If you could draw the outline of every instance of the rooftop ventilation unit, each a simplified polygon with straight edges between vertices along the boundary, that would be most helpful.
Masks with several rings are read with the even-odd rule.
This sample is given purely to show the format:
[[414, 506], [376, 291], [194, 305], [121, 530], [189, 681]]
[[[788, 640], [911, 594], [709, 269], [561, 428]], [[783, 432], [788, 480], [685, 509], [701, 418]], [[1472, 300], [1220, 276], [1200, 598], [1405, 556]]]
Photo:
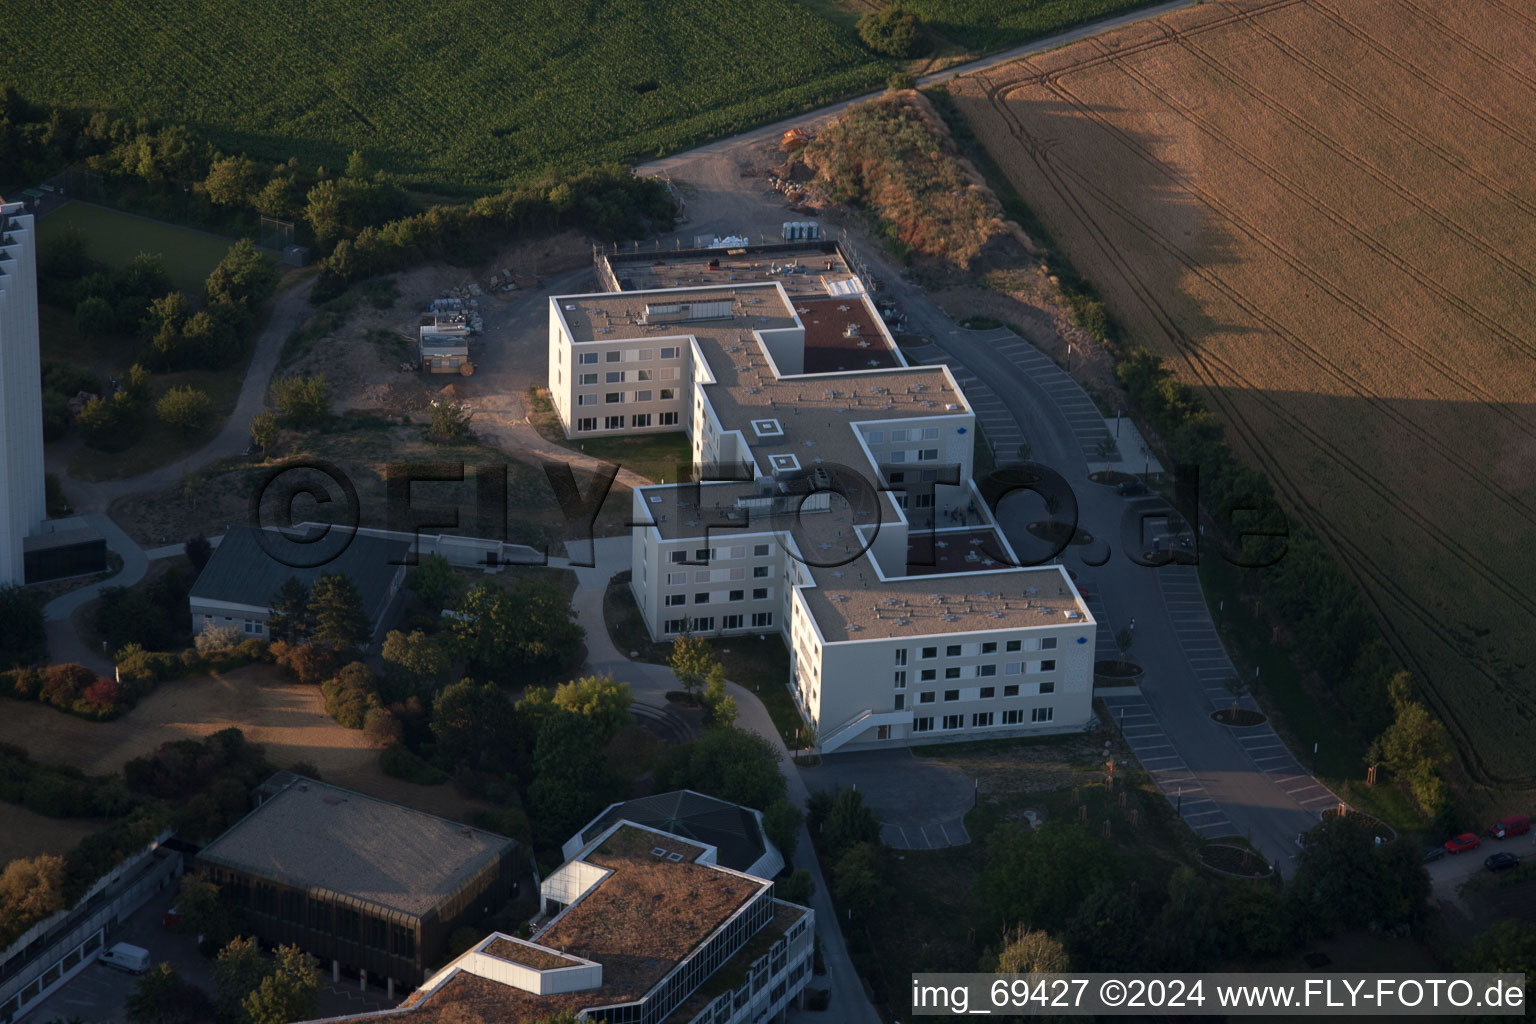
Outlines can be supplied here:
[[728, 319], [733, 315], [731, 300], [721, 300], [685, 303], [647, 303], [641, 322], [648, 325], [656, 324], [721, 319]]

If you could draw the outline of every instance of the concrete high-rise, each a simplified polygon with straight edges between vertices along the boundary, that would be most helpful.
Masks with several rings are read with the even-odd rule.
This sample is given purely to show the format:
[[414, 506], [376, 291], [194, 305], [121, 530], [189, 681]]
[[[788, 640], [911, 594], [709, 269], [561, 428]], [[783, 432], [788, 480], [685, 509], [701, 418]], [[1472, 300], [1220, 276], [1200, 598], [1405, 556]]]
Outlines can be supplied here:
[[42, 423], [35, 220], [20, 203], [0, 203], [0, 584], [24, 582], [24, 538], [39, 529], [46, 515]]

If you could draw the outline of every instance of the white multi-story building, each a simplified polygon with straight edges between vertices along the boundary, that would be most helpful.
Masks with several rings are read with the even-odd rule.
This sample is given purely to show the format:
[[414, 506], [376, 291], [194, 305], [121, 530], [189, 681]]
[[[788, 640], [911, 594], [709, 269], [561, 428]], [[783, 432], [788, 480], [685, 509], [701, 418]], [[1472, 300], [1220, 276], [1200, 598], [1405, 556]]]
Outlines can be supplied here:
[[36, 277], [36, 239], [33, 218], [21, 203], [0, 204], [0, 584], [25, 582], [24, 538], [38, 532], [46, 515], [42, 422], [38, 308]]
[[691, 440], [693, 482], [640, 487], [633, 492], [633, 593], [653, 638], [780, 632], [791, 650], [792, 692], [824, 751], [1080, 729], [1090, 721], [1095, 622], [1069, 576], [1061, 566], [1022, 567], [972, 480], [976, 415], [945, 366], [908, 366], [856, 279], [829, 257], [819, 273], [790, 273], [747, 250], [733, 253], [737, 265], [712, 259], [703, 285], [552, 297], [550, 301], [549, 382], [554, 405], [570, 438], [683, 430]]

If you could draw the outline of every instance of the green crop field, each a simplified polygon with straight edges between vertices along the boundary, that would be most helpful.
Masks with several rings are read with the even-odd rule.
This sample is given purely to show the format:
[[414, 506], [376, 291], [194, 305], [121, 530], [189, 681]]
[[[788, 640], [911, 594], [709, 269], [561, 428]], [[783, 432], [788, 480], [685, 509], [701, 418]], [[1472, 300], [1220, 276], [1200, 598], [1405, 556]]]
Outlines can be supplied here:
[[166, 269], [175, 287], [195, 295], [200, 293], [208, 275], [228, 253], [232, 240], [99, 206], [71, 202], [39, 219], [38, 225], [39, 243], [45, 247], [70, 228], [77, 228], [85, 234], [88, 255], [92, 258], [113, 267], [125, 266], [139, 252], [158, 253], [163, 257]]
[[54, 102], [103, 107], [193, 126], [226, 150], [340, 166], [352, 149], [363, 149], [377, 165], [420, 184], [494, 184], [555, 166], [644, 158], [880, 86], [890, 69], [861, 46], [854, 35], [793, 0], [627, 2], [623, 0], [441, 0], [427, 5], [361, 0], [189, 0], [174, 4], [145, 0], [98, 0], [93, 4], [0, 0], [7, 56], [0, 78], [13, 80], [25, 95]]
[[968, 49], [982, 51], [1011, 47], [1085, 23], [1114, 16], [1138, 7], [1148, 6], [1156, 0], [903, 0], [904, 4], [940, 33]]

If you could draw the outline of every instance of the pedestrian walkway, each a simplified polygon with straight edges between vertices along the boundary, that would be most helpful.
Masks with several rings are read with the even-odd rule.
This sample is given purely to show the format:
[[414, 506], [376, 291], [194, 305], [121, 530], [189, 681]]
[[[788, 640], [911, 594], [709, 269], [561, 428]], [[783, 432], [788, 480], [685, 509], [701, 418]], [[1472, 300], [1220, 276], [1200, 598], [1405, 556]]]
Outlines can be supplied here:
[[1143, 697], [1138, 693], [1101, 697], [1112, 719], [1125, 741], [1154, 782], [1190, 828], [1203, 838], [1209, 839], [1237, 834], [1237, 830], [1227, 815], [1206, 791], [1204, 783], [1190, 768], [1171, 742]]

